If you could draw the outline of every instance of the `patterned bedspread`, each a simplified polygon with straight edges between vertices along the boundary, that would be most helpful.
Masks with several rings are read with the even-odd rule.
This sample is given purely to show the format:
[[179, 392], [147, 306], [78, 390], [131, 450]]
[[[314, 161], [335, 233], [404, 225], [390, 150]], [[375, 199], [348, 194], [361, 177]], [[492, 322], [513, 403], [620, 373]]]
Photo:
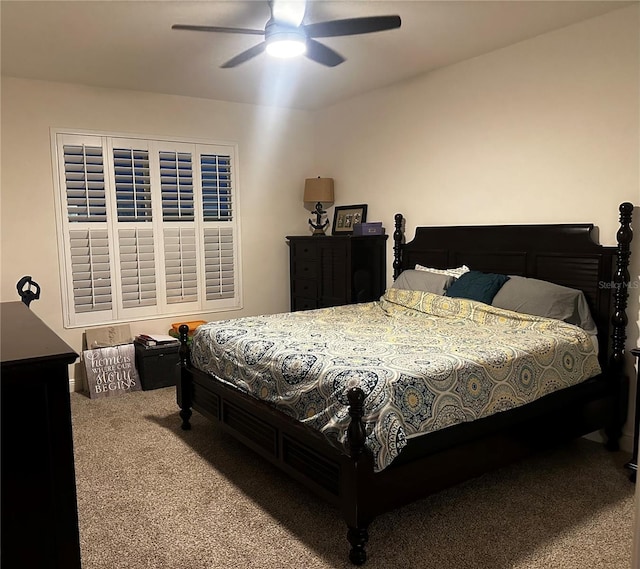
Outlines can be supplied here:
[[389, 289], [379, 301], [324, 309], [211, 322], [200, 327], [193, 338], [192, 359], [194, 366], [230, 383], [324, 433], [328, 437], [344, 443], [349, 419], [345, 393], [349, 387], [360, 386], [366, 394], [365, 405], [366, 446], [373, 452], [377, 472], [387, 467], [406, 444], [408, 438], [523, 405], [544, 395], [578, 383], [600, 372], [595, 349], [588, 335], [578, 327], [555, 320], [520, 314], [472, 301], [398, 289]]

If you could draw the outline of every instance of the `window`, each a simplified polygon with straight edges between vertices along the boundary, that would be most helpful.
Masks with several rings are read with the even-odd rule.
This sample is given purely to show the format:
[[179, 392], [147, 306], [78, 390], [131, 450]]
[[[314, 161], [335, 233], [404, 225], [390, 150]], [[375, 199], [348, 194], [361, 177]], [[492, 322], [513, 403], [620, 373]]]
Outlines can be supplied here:
[[236, 149], [234, 145], [149, 139], [55, 131], [52, 136], [54, 162], [65, 326], [76, 327], [164, 316], [235, 309], [241, 307], [239, 267], [237, 188], [235, 181]]

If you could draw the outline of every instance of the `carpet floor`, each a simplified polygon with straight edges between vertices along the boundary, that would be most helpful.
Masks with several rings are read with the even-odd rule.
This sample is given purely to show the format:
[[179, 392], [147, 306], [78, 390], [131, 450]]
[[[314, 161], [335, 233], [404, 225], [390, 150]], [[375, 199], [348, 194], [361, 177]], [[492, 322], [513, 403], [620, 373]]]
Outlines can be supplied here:
[[[346, 527], [338, 512], [195, 412], [191, 431], [182, 431], [173, 387], [150, 391], [134, 392], [115, 398], [93, 400], [77, 392], [71, 395], [82, 560], [84, 569], [308, 569], [353, 568], [347, 558]], [[631, 566], [634, 490], [623, 467], [629, 455], [607, 452], [601, 445], [583, 439], [482, 476], [375, 519], [369, 528], [368, 559], [365, 568], [379, 569], [627, 569]]]

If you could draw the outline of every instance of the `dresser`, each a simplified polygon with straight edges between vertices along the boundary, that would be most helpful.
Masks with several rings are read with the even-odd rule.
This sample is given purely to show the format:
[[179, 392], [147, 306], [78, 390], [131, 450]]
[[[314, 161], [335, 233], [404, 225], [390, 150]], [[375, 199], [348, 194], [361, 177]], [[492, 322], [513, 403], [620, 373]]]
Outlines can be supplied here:
[[77, 359], [77, 354], [49, 328], [22, 302], [0, 303], [1, 411], [1, 562], [3, 569], [77, 569], [81, 568], [69, 389], [68, 366]]
[[296, 311], [378, 300], [386, 289], [386, 235], [378, 236], [287, 236], [290, 252], [291, 311]]

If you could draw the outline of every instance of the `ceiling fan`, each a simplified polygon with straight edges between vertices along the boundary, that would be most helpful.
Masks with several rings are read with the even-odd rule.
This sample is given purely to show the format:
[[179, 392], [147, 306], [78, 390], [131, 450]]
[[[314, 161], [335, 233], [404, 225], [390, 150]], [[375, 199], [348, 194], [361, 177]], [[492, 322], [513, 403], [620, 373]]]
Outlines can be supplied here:
[[271, 15], [263, 30], [229, 27], [177, 24], [172, 25], [172, 29], [181, 30], [259, 35], [264, 37], [264, 41], [246, 50], [222, 64], [221, 68], [232, 68], [253, 58], [265, 51], [275, 56], [286, 57], [305, 54], [307, 58], [326, 66], [333, 67], [345, 61], [345, 58], [332, 49], [314, 39], [318, 38], [357, 35], [393, 29], [401, 27], [401, 19], [398, 15], [364, 17], [336, 20], [307, 24], [302, 24], [305, 14], [306, 2], [302, 0], [269, 0]]

